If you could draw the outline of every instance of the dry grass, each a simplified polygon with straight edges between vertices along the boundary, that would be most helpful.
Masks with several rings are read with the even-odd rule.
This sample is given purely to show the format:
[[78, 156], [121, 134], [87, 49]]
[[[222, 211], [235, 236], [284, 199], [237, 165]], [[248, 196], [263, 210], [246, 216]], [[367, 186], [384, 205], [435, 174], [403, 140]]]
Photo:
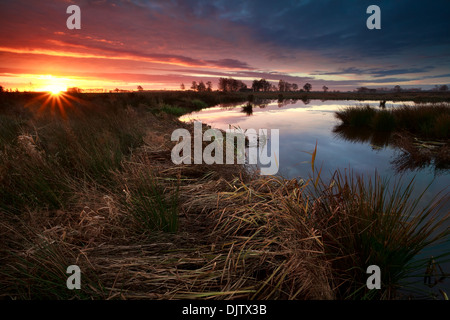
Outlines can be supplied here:
[[[11, 137], [2, 142], [1, 183], [6, 197], [20, 195], [19, 189], [5, 189], [5, 181], [26, 182], [23, 175], [12, 178], [4, 164], [13, 164], [8, 152], [17, 152], [16, 170], [28, 174], [27, 181], [36, 181], [36, 187], [27, 189], [28, 195], [35, 195], [41, 182], [58, 181], [68, 186], [61, 201], [52, 206], [50, 201], [38, 195], [39, 203], [14, 202], [3, 198], [0, 211], [0, 299], [325, 299], [346, 298], [341, 289], [349, 279], [337, 277], [336, 256], [346, 258], [349, 252], [332, 251], [337, 242], [327, 242], [335, 230], [344, 230], [347, 225], [332, 220], [327, 210], [339, 211], [345, 222], [351, 221], [342, 208], [351, 204], [350, 196], [343, 202], [335, 201], [333, 192], [316, 196], [308, 189], [312, 186], [318, 187], [318, 179], [300, 181], [269, 177], [256, 177], [236, 165], [173, 165], [170, 159], [170, 135], [174, 129], [184, 127], [192, 131], [192, 125], [180, 123], [175, 117], [128, 108], [116, 110], [120, 116], [98, 124], [107, 126], [86, 132], [85, 139], [91, 134], [95, 141], [112, 123], [125, 131], [101, 135], [101, 139], [109, 139], [119, 147], [120, 161], [101, 168], [100, 175], [93, 177], [96, 170], [70, 150], [65, 150], [41, 130], [34, 131], [46, 117], [22, 119], [19, 132], [13, 125], [0, 127]], [[160, 204], [157, 215], [164, 215], [166, 210], [177, 217], [177, 228], [169, 230], [158, 224], [144, 227], [133, 211], [132, 199], [140, 189], [139, 195], [151, 205], [156, 198]], [[82, 273], [82, 290], [69, 291], [66, 287], [66, 267], [73, 264], [80, 266]], [[80, 165], [74, 171], [69, 165], [74, 163], [51, 162], [51, 149], [62, 150]], [[140, 142], [129, 150], [120, 148], [124, 132], [140, 138], [130, 140]], [[92, 156], [90, 139], [84, 144], [74, 139], [75, 147]], [[350, 262], [363, 265], [364, 255], [358, 252], [359, 258]], [[51, 196], [56, 189], [50, 185], [46, 189]], [[37, 170], [38, 164], [54, 170]], [[352, 190], [356, 198], [364, 190]], [[327, 198], [331, 205], [323, 207]], [[140, 212], [152, 211], [144, 207]], [[102, 164], [104, 158], [95, 158]], [[66, 137], [62, 132], [58, 139]]]
[[[297, 225], [292, 217], [285, 214], [283, 205], [276, 200], [285, 192], [286, 185], [275, 179], [256, 179], [248, 185], [251, 176], [238, 165], [190, 165], [174, 166], [170, 159], [171, 146], [170, 133], [181, 125], [193, 131], [192, 126], [181, 123], [168, 116], [147, 114], [143, 123], [148, 126], [140, 146], [134, 149], [129, 158], [123, 158], [119, 167], [111, 167], [107, 185], [103, 179], [76, 180], [71, 175], [65, 181], [71, 184], [69, 190], [72, 201], [56, 207], [24, 206], [16, 214], [1, 211], [2, 264], [1, 297], [27, 299], [169, 299], [192, 298], [221, 299], [257, 299], [332, 298], [333, 294], [327, 281], [327, 264], [320, 256], [320, 242], [304, 225]], [[177, 205], [173, 207], [179, 227], [172, 230], [178, 232], [166, 233], [164, 227], [148, 227], [134, 214], [136, 202], [130, 201], [140, 189], [139, 197], [148, 199], [153, 193], [163, 202], [177, 190]], [[67, 291], [65, 268], [74, 263], [82, 268], [83, 291]], [[47, 164], [48, 147], [36, 144], [25, 137], [18, 142], [27, 153], [41, 152], [35, 158]], [[142, 189], [142, 181], [155, 183], [159, 191], [151, 193], [151, 189]], [[149, 199], [148, 206], [140, 208], [140, 213], [149, 213], [153, 203]], [[159, 207], [162, 215], [168, 206], [163, 204]], [[29, 174], [33, 174], [34, 163], [27, 168]], [[138, 116], [128, 109], [128, 117]]]

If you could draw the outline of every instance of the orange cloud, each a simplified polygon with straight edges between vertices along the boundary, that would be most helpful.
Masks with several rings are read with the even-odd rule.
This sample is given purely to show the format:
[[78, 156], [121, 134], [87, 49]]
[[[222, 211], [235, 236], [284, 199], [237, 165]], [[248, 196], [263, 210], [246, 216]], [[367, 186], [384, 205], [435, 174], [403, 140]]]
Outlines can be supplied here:
[[11, 53], [26, 54], [36, 54], [54, 56], [62, 57], [85, 58], [105, 59], [112, 60], [128, 60], [148, 62], [190, 67], [200, 67], [198, 66], [213, 68], [218, 68], [218, 67], [196, 64], [190, 64], [180, 61], [175, 58], [159, 59], [129, 55], [118, 55], [114, 56], [108, 55], [94, 54], [77, 52], [63, 51], [52, 50], [39, 48], [33, 49], [16, 48], [0, 47], [0, 51], [5, 52]]

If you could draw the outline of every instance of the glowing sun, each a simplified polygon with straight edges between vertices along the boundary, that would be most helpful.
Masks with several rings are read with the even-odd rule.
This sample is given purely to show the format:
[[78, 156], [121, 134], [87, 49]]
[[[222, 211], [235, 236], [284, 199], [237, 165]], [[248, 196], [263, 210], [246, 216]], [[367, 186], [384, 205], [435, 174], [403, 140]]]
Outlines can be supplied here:
[[59, 95], [67, 89], [64, 85], [60, 84], [52, 84], [45, 87], [43, 91], [47, 91], [50, 92], [51, 95]]
[[58, 95], [62, 93], [62, 92], [66, 90], [66, 88], [60, 85], [54, 85], [52, 86], [51, 86], [50, 90], [49, 90], [52, 95]]

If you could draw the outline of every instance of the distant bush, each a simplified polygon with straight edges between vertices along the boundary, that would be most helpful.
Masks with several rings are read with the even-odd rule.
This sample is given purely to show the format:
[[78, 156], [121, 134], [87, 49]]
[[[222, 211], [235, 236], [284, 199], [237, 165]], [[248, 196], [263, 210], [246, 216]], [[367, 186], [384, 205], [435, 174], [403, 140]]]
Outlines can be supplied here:
[[188, 110], [182, 107], [168, 105], [166, 104], [161, 107], [160, 106], [160, 111], [164, 112], [165, 113], [173, 115], [178, 117], [183, 115], [189, 112]]
[[352, 107], [347, 109], [336, 112], [335, 116], [342, 121], [344, 125], [347, 125], [355, 127], [362, 127], [370, 125], [374, 116], [376, 112], [375, 109], [367, 105], [367, 106]]
[[208, 106], [208, 104], [203, 101], [198, 99], [195, 99], [191, 101], [191, 104], [194, 109], [200, 109], [207, 108]]

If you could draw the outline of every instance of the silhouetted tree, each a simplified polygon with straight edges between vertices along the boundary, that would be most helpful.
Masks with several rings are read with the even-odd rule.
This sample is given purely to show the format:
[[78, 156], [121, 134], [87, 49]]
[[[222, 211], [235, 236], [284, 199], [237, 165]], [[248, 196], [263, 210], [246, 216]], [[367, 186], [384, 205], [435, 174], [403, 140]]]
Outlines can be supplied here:
[[257, 92], [261, 90], [261, 86], [260, 81], [255, 79], [254, 81], [253, 79], [252, 86], [252, 90]]
[[262, 90], [265, 92], [267, 92], [271, 90], [272, 85], [265, 79], [261, 79], [260, 82], [262, 86]]
[[197, 91], [199, 92], [203, 92], [206, 91], [206, 87], [204, 83], [202, 82], [204, 81], [200, 81], [200, 82], [197, 87]]
[[298, 84], [294, 83], [292, 85], [292, 89], [293, 91], [297, 91], [298, 89]]
[[240, 87], [240, 81], [235, 79], [230, 79], [231, 89], [230, 91], [234, 92], [239, 91]]
[[393, 92], [401, 92], [402, 90], [400, 86], [398, 85], [396, 85], [393, 90], [395, 91]]
[[278, 89], [280, 92], [284, 92], [291, 91], [292, 89], [292, 84], [286, 81], [282, 80], [280, 80], [278, 84]]
[[0, 85], [0, 92], [4, 92], [4, 90], [3, 86]]
[[192, 81], [192, 84], [191, 89], [195, 91], [198, 89], [198, 85], [196, 81]]
[[329, 88], [328, 87], [324, 85], [322, 88], [324, 91], [325, 92], [327, 92]]
[[448, 86], [447, 85], [443, 85], [439, 87], [439, 91], [448, 91]]
[[139, 91], [143, 91], [144, 90], [142, 86], [138, 85], [140, 86], [137, 86], [137, 90]]
[[185, 90], [185, 86], [184, 83], [181, 83], [180, 88], [181, 90]]
[[306, 92], [310, 92], [312, 88], [312, 85], [308, 83], [306, 83], [303, 87]]
[[271, 84], [265, 79], [262, 79], [258, 80], [254, 80], [252, 84], [252, 87], [253, 91], [262, 91], [266, 92], [271, 90]]
[[247, 85], [241, 81], [231, 78], [219, 78], [219, 83], [218, 87], [220, 91], [227, 92], [233, 92], [242, 91], [247, 89]]
[[227, 92], [227, 79], [225, 78], [219, 78], [219, 81], [218, 88], [220, 91]]
[[213, 82], [210, 81], [206, 82], [206, 84], [208, 93], [209, 92], [213, 91], [212, 90], [212, 83]]

